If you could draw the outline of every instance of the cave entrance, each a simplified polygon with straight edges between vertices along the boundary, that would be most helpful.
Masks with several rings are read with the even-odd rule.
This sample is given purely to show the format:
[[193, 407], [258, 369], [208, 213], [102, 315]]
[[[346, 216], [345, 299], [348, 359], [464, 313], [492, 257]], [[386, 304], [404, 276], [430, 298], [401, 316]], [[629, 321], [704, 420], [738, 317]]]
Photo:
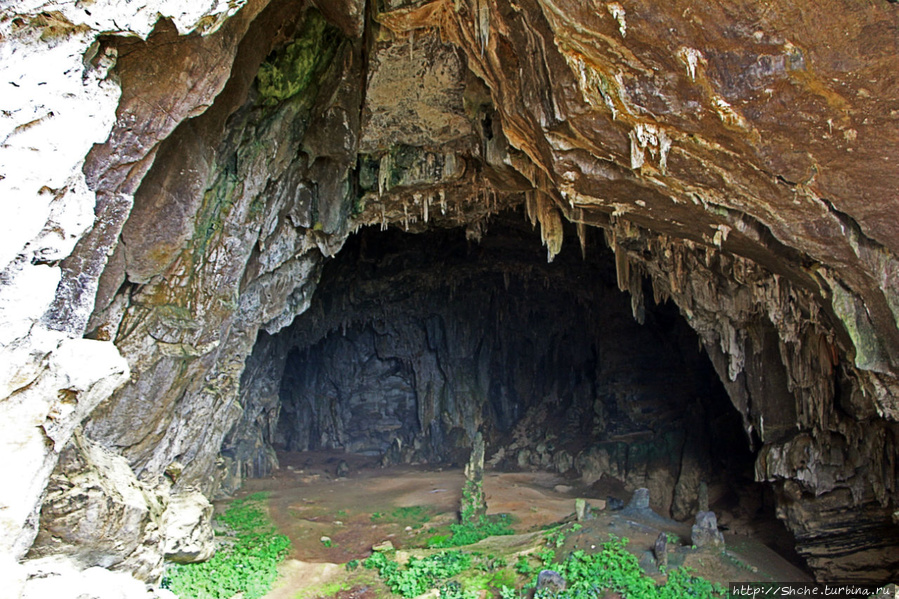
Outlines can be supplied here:
[[[649, 488], [651, 507], [661, 515], [686, 522], [707, 505], [718, 512], [723, 528], [760, 535], [782, 553], [791, 554], [793, 540], [774, 516], [773, 499], [753, 477], [754, 457], [740, 419], [694, 332], [671, 302], [636, 304], [617, 287], [614, 256], [595, 229], [582, 251], [572, 242], [549, 264], [537, 234], [519, 214], [495, 217], [482, 238], [474, 242], [464, 230], [435, 229], [417, 234], [367, 228], [352, 236], [336, 257], [326, 263], [308, 309], [277, 335], [261, 334], [247, 366], [242, 394], [258, 435], [252, 442], [234, 443], [226, 450], [254, 476], [266, 475], [277, 462], [270, 447], [280, 452], [282, 461], [299, 453], [327, 451], [365, 456], [374, 464], [463, 465], [477, 430], [486, 436], [488, 466], [502, 471], [553, 471], [588, 489], [594, 497], [628, 499], [635, 488]], [[647, 280], [644, 298], [654, 296]]]

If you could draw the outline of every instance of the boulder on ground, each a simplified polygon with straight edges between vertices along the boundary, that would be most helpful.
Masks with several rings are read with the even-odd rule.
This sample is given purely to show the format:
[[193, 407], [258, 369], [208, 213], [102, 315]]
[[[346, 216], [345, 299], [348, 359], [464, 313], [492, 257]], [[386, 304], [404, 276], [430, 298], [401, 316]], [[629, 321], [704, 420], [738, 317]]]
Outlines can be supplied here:
[[722, 533], [718, 530], [717, 523], [717, 519], [715, 513], [711, 511], [701, 511], [696, 514], [696, 523], [692, 526], [691, 537], [693, 545], [699, 548], [711, 547], [720, 548], [724, 547], [724, 538]]

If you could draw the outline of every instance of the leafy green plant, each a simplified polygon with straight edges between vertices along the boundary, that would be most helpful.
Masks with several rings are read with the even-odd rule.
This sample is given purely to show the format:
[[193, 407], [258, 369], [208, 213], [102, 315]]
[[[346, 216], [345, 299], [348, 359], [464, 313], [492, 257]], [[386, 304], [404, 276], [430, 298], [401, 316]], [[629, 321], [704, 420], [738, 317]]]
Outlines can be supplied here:
[[682, 567], [668, 572], [666, 583], [658, 588], [658, 598], [663, 599], [680, 599], [684, 597], [694, 597], [704, 599], [723, 596], [728, 592], [722, 585], [713, 583], [700, 577], [693, 576], [691, 569]]
[[354, 571], [359, 567], [360, 563], [361, 562], [357, 559], [353, 559], [349, 561], [345, 564], [345, 566], [346, 570], [350, 572]]
[[526, 555], [519, 555], [516, 563], [514, 567], [515, 571], [525, 576], [531, 576], [537, 571], [535, 567], [531, 565]]
[[493, 572], [505, 567], [507, 564], [506, 560], [501, 557], [497, 557], [493, 555], [489, 555], [484, 558], [478, 559], [475, 564], [475, 569], [485, 572]]
[[206, 562], [195, 564], [176, 564], [167, 568], [161, 584], [183, 599], [226, 599], [242, 592], [245, 599], [257, 599], [267, 593], [277, 575], [277, 566], [286, 556], [290, 546], [289, 538], [276, 533], [273, 524], [263, 508], [268, 493], [257, 493], [240, 500], [234, 501], [223, 514], [216, 518], [218, 523], [226, 526], [232, 531], [231, 542], [221, 545], [214, 556]]
[[548, 547], [538, 550], [535, 554], [542, 563], [543, 568], [548, 568], [552, 565], [555, 560], [556, 556], [554, 549]]
[[581, 550], [575, 551], [561, 564], [547, 564], [545, 559], [549, 554], [542, 556], [545, 566], [558, 571], [567, 582], [566, 589], [554, 595], [556, 599], [592, 599], [608, 589], [616, 592], [628, 599], [679, 599], [686, 597], [701, 599], [711, 599], [725, 596], [726, 591], [722, 586], [694, 576], [689, 569], [677, 568], [669, 571], [665, 584], [659, 585], [640, 568], [637, 558], [626, 550], [628, 539], [611, 536], [608, 542], [604, 543], [600, 552], [590, 555]]
[[563, 530], [559, 530], [554, 534], [548, 535], [546, 538], [547, 544], [552, 547], [558, 548], [563, 545], [566, 539], [566, 535]]
[[478, 591], [470, 590], [464, 590], [460, 582], [450, 581], [439, 586], [439, 593], [440, 599], [477, 599], [479, 595]]
[[503, 585], [499, 587], [500, 599], [519, 599], [521, 593], [511, 586]]
[[[363, 562], [364, 567], [377, 570], [381, 578], [392, 592], [399, 594], [408, 599], [422, 594], [446, 580], [470, 568], [472, 564], [472, 554], [459, 551], [445, 551], [426, 557], [411, 557], [406, 565], [401, 565], [382, 553], [375, 553]], [[468, 599], [456, 597], [454, 599]]]

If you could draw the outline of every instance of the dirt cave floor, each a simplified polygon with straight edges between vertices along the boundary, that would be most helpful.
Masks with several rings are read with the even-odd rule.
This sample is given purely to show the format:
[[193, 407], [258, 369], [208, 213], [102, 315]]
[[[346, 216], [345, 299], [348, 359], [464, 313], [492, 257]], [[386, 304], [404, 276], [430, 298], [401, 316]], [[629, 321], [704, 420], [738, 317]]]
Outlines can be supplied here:
[[[277, 528], [291, 539], [292, 551], [280, 568], [280, 577], [266, 599], [310, 599], [330, 597], [341, 599], [375, 599], [391, 596], [373, 572], [360, 568], [349, 573], [344, 563], [371, 555], [373, 546], [389, 540], [401, 554], [425, 548], [430, 537], [448, 533], [449, 524], [456, 522], [464, 477], [462, 469], [427, 466], [378, 467], [378, 459], [332, 452], [279, 453], [281, 468], [269, 478], [249, 480], [237, 498], [261, 491], [269, 492], [268, 508]], [[685, 565], [712, 582], [811, 582], [809, 575], [752, 536], [725, 534], [726, 552], [695, 550], [690, 548], [690, 523], [679, 523], [650, 514], [605, 510], [605, 495], [598, 496], [597, 491], [551, 472], [485, 472], [484, 486], [489, 514], [511, 513], [517, 535], [489, 538], [463, 549], [505, 556], [511, 565], [519, 554], [531, 553], [545, 546], [546, 530], [561, 522], [574, 520], [575, 499], [584, 497], [592, 508], [593, 519], [581, 522], [582, 528], [568, 535], [556, 554], [561, 558], [573, 549], [595, 550], [612, 535], [630, 538], [628, 547], [647, 568], [648, 574], [661, 578], [650, 559], [652, 546], [661, 531], [678, 540], [669, 546], [669, 565]], [[344, 459], [350, 467], [345, 477], [336, 476], [337, 466]]]

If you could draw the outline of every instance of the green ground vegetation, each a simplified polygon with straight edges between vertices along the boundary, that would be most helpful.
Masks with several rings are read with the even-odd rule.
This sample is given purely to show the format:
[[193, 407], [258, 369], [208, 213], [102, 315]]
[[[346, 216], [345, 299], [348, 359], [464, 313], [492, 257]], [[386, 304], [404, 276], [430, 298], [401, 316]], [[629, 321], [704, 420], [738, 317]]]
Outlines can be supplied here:
[[398, 507], [389, 512], [374, 512], [370, 518], [373, 523], [396, 523], [410, 526], [414, 529], [422, 528], [420, 527], [431, 520], [433, 513], [429, 508], [422, 506], [407, 506], [405, 507]]
[[492, 536], [512, 535], [516, 532], [512, 529], [513, 519], [509, 514], [499, 514], [497, 515], [481, 515], [475, 519], [463, 520], [459, 523], [449, 525], [449, 534], [436, 534], [428, 539], [427, 546], [434, 548], [445, 548], [466, 546]]
[[191, 564], [174, 564], [168, 567], [164, 576], [162, 586], [172, 591], [182, 599], [228, 599], [242, 592], [243, 599], [258, 599], [268, 592], [277, 575], [277, 566], [286, 556], [291, 543], [286, 536], [276, 533], [274, 526], [264, 508], [268, 493], [256, 493], [243, 499], [232, 502], [225, 512], [215, 518], [218, 524], [228, 531], [220, 537], [216, 553], [213, 558], [203, 563]]
[[[594, 554], [576, 549], [559, 560], [556, 550], [564, 543], [565, 535], [574, 531], [575, 524], [558, 528], [546, 535], [542, 546], [527, 554], [520, 555], [510, 564], [505, 558], [462, 550], [441, 551], [424, 557], [411, 557], [406, 564], [400, 564], [387, 553], [376, 553], [362, 563], [367, 568], [376, 570], [390, 591], [407, 599], [418, 596], [432, 589], [438, 589], [441, 599], [474, 599], [483, 589], [502, 599], [523, 599], [533, 594], [534, 599], [595, 599], [611, 591], [626, 599], [678, 599], [682, 598], [713, 599], [726, 596], [726, 591], [722, 586], [696, 576], [687, 568], [670, 569], [663, 583], [657, 582], [642, 570], [636, 557], [627, 550], [628, 539], [610, 536]], [[567, 582], [565, 590], [554, 592], [546, 590], [535, 591], [539, 572], [546, 569], [557, 571]]]

